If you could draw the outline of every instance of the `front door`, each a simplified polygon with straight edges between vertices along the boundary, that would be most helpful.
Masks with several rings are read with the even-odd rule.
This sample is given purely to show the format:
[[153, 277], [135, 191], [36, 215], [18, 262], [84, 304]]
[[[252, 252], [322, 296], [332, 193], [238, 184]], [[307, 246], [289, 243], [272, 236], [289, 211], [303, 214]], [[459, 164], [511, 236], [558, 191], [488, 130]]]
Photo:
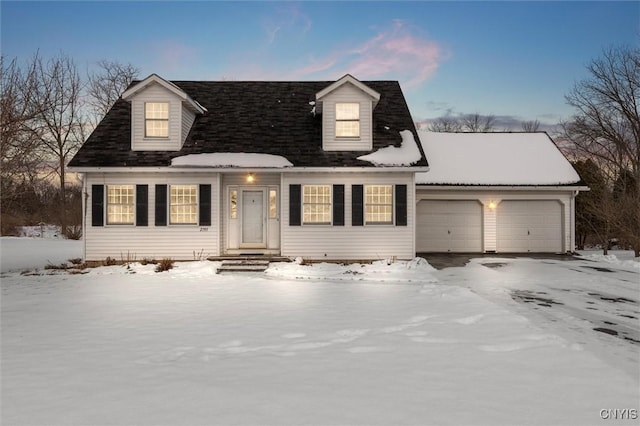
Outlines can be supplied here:
[[266, 248], [266, 232], [265, 209], [265, 197], [264, 190], [241, 189], [241, 204], [240, 208], [241, 214], [241, 247], [246, 248]]

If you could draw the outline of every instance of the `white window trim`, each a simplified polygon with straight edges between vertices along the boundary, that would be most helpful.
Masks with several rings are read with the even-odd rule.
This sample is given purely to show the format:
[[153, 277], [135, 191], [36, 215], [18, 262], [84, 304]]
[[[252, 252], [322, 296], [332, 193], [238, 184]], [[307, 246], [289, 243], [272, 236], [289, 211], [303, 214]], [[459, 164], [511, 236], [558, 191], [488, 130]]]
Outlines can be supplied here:
[[[371, 184], [367, 185], [364, 185], [363, 192], [363, 217], [365, 226], [395, 226], [395, 205], [396, 201], [395, 196], [395, 185], [391, 184]], [[383, 222], [367, 221], [367, 194], [367, 187], [372, 187], [377, 186], [390, 187], [391, 193], [391, 220]], [[389, 204], [369, 204], [371, 205], [384, 206]]]
[[[144, 139], [155, 140], [165, 140], [170, 138], [170, 121], [171, 107], [171, 103], [166, 101], [149, 101], [143, 103], [143, 113]], [[167, 123], [167, 136], [149, 136], [147, 133], [147, 121], [161, 121]], [[167, 104], [167, 119], [147, 118], [147, 104]]]
[[[200, 222], [199, 214], [200, 210], [199, 189], [199, 184], [168, 184], [168, 198], [167, 202], [168, 216], [168, 225], [173, 226], [197, 226]], [[191, 186], [195, 187], [195, 194], [196, 200], [195, 204], [196, 208], [195, 215], [195, 222], [181, 223], [183, 222], [173, 222], [171, 209], [172, 205], [171, 198], [171, 191], [173, 187], [178, 187], [180, 186]], [[192, 205], [193, 203], [183, 204], [184, 205]]]
[[[304, 226], [333, 226], [333, 190], [332, 185], [328, 184], [308, 184], [302, 185], [301, 194], [301, 224]], [[305, 217], [304, 210], [305, 204], [310, 205], [310, 204], [317, 205], [329, 205], [329, 222], [306, 222]], [[304, 203], [304, 193], [306, 187], [329, 187], [329, 203]]]
[[[105, 190], [104, 221], [105, 226], [115, 226], [119, 227], [128, 226], [136, 226], [136, 185], [132, 184], [106, 184], [105, 186], [106, 192]], [[132, 189], [133, 202], [131, 204], [133, 208], [132, 215], [132, 222], [111, 222], [109, 219], [109, 205], [126, 205], [128, 204], [116, 203], [109, 203], [109, 187], [131, 187]]]

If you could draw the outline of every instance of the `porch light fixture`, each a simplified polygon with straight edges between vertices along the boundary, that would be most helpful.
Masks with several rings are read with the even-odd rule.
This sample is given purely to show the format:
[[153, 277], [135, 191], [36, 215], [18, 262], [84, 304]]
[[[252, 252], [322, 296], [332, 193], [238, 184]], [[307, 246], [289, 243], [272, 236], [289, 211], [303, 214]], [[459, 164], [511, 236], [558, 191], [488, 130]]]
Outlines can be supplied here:
[[496, 204], [492, 199], [491, 201], [489, 201], [488, 207], [490, 210], [494, 210], [495, 209], [497, 205]]
[[249, 173], [246, 177], [246, 182], [249, 183], [253, 183], [255, 179], [253, 173]]

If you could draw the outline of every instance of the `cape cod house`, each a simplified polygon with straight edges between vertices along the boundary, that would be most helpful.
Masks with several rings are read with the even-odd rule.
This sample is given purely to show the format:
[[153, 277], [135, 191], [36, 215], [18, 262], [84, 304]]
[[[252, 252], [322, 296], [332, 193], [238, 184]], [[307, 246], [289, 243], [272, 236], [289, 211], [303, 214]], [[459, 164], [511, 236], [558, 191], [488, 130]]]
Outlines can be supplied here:
[[[492, 183], [485, 179], [474, 183], [474, 175], [461, 170], [462, 181], [439, 179], [429, 168], [429, 140], [446, 145], [450, 142], [430, 133], [420, 141], [398, 81], [360, 81], [348, 74], [334, 82], [241, 82], [167, 81], [154, 74], [129, 86], [68, 165], [83, 175], [85, 260], [101, 260], [107, 257], [195, 259], [209, 256], [259, 254], [316, 259], [345, 259], [412, 258], [417, 251], [571, 251], [573, 247], [574, 196], [580, 179], [545, 134], [531, 137], [536, 147], [544, 146], [545, 136], [556, 151], [550, 155], [563, 164], [561, 176], [548, 185], [535, 180], [518, 182], [510, 178]], [[544, 230], [555, 243], [524, 244], [519, 236], [528, 226], [507, 225], [512, 218], [518, 223], [545, 221], [553, 215], [553, 225]], [[460, 170], [453, 150], [449, 159], [441, 163], [440, 169]]]

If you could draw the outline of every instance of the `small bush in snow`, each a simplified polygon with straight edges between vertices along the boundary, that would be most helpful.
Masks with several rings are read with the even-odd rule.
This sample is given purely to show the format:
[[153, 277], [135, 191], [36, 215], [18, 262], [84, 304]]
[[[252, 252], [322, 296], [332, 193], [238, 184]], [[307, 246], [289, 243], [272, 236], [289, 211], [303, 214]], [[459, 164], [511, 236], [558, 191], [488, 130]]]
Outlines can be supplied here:
[[82, 259], [80, 258], [72, 258], [74, 259], [69, 259], [69, 262], [74, 265], [78, 265], [82, 264]]
[[103, 263], [104, 266], [112, 266], [117, 264], [117, 263], [116, 259], [109, 257], [107, 257]]
[[46, 270], [65, 270], [69, 269], [69, 265], [67, 263], [63, 263], [56, 265], [49, 263], [43, 268]]
[[72, 240], [80, 240], [82, 237], [82, 226], [80, 225], [72, 225], [67, 227], [66, 238]]
[[174, 260], [173, 260], [169, 258], [163, 258], [157, 265], [155, 271], [158, 272], [162, 272], [167, 271], [173, 268]]

